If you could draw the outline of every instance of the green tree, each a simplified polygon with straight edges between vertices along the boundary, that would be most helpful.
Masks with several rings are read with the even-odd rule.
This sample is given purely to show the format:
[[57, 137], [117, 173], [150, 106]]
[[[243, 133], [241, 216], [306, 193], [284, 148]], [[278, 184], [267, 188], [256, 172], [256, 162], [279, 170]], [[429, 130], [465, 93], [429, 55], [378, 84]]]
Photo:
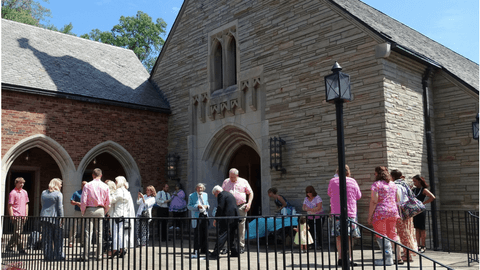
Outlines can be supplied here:
[[[31, 0], [2, 0], [2, 11], [1, 16], [6, 19], [37, 26], [42, 26], [41, 22], [45, 20], [47, 17], [51, 17], [51, 11], [40, 4], [40, 2]], [[47, 3], [48, 3], [48, 0], [41, 0]]]
[[164, 39], [160, 36], [164, 36], [166, 32], [166, 23], [160, 18], [158, 18], [155, 23], [150, 16], [142, 11], [138, 11], [136, 16], [128, 17], [121, 16], [118, 24], [114, 26], [110, 32], [103, 32], [98, 29], [94, 29], [88, 34], [81, 35], [81, 37], [133, 50], [133, 51], [148, 71], [152, 69], [158, 55], [164, 43]]
[[66, 25], [59, 30], [56, 26], [52, 25], [47, 26], [46, 29], [47, 29], [71, 35], [75, 36], [77, 35], [72, 32], [73, 27], [72, 23], [70, 23]]

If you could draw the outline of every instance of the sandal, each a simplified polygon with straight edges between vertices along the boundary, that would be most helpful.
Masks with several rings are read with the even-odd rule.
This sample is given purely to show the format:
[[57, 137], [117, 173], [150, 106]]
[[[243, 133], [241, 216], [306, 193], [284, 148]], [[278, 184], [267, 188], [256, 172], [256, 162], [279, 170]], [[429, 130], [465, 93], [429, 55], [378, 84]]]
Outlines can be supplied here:
[[413, 262], [413, 258], [410, 257], [408, 260], [406, 256], [402, 256], [402, 259], [405, 263], [406, 261]]
[[404, 264], [404, 262], [401, 258], [397, 260], [395, 260], [395, 264], [402, 265]]

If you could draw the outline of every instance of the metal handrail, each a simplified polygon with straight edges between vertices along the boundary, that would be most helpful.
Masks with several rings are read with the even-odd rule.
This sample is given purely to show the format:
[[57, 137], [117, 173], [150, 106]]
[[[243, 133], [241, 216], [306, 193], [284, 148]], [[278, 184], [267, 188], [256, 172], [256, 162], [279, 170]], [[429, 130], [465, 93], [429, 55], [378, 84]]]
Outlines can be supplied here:
[[[391, 239], [384, 235], [378, 233], [372, 229], [369, 228], [359, 223], [353, 221], [349, 221], [349, 227], [351, 223], [355, 224], [363, 230], [365, 230], [371, 233], [373, 239], [374, 235], [378, 236], [384, 240], [381, 241], [391, 241], [395, 246], [396, 247], [392, 247], [392, 252], [393, 254], [397, 246], [402, 247], [408, 250], [406, 256], [408, 258], [410, 252], [415, 254], [419, 256], [420, 257], [432, 262], [434, 265], [435, 270], [437, 265], [445, 268], [453, 270], [454, 269], [450, 267], [435, 260], [424, 255], [423, 254], [404, 245]], [[407, 268], [410, 269], [410, 264], [408, 260], [407, 261]], [[372, 246], [372, 253], [373, 251], [373, 244]], [[363, 231], [362, 233], [362, 239], [363, 237]], [[423, 259], [420, 259], [420, 263], [421, 261]]]
[[[473, 262], [479, 262], [479, 243], [478, 245], [479, 237], [479, 219], [478, 212], [472, 213], [472, 211], [466, 211], [465, 216], [466, 223], [465, 221], [467, 248], [467, 253], [468, 267]], [[471, 220], [471, 222], [467, 221]]]

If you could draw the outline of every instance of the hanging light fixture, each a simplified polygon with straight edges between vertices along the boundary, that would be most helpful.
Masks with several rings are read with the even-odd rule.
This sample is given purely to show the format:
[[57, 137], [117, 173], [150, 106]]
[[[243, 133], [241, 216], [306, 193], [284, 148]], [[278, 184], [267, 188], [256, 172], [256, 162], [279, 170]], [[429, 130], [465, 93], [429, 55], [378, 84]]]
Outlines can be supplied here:
[[270, 167], [271, 169], [275, 168], [276, 171], [281, 171], [281, 174], [286, 173], [286, 169], [282, 167], [282, 146], [286, 144], [286, 142], [279, 137], [272, 137], [274, 138], [270, 138]]
[[477, 113], [476, 117], [476, 121], [474, 122], [472, 122], [472, 129], [473, 135], [473, 139], [478, 140], [479, 138], [479, 114]]
[[172, 180], [178, 179], [177, 178], [177, 173], [179, 156], [175, 154], [168, 154], [167, 159], [167, 176]]

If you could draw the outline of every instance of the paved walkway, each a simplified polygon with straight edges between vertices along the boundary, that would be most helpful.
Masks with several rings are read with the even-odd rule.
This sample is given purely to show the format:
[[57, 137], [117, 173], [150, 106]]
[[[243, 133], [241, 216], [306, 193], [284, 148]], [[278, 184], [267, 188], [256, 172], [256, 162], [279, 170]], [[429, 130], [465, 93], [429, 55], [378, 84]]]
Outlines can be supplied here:
[[[327, 250], [314, 252], [300, 253], [296, 250], [284, 253], [280, 251], [275, 252], [274, 247], [270, 247], [267, 256], [264, 245], [257, 254], [255, 246], [250, 246], [251, 251], [243, 254], [238, 258], [229, 258], [225, 255], [221, 255], [219, 260], [205, 260], [205, 256], [200, 259], [191, 259], [189, 255], [188, 241], [184, 241], [184, 248], [168, 247], [168, 255], [166, 246], [158, 247], [140, 248], [130, 249], [128, 255], [122, 259], [106, 259], [99, 261], [93, 260], [93, 255], [89, 262], [77, 262], [74, 249], [67, 249], [67, 260], [63, 262], [44, 262], [42, 253], [37, 251], [21, 257], [22, 269], [32, 269], [36, 270], [45, 269], [126, 269], [130, 270], [139, 269], [243, 269], [251, 269], [265, 270], [272, 269], [341, 269], [336, 267], [336, 255], [334, 251], [328, 252]], [[427, 250], [423, 255], [454, 269], [479, 269], [478, 263], [474, 263], [468, 268], [467, 255], [463, 253], [450, 253]], [[383, 267], [374, 267], [372, 257], [380, 258], [381, 254], [379, 250], [372, 251], [364, 250], [362, 262], [362, 252], [356, 248], [353, 255], [354, 261], [359, 265], [354, 269], [383, 269]], [[423, 258], [420, 265], [419, 257], [415, 257], [414, 262], [409, 265], [399, 265], [397, 269], [447, 269], [438, 266], [434, 268], [430, 260]], [[18, 253], [1, 253], [4, 264], [11, 260]], [[385, 269], [396, 269], [395, 266], [389, 266]], [[211, 251], [215, 243], [210, 243]]]

